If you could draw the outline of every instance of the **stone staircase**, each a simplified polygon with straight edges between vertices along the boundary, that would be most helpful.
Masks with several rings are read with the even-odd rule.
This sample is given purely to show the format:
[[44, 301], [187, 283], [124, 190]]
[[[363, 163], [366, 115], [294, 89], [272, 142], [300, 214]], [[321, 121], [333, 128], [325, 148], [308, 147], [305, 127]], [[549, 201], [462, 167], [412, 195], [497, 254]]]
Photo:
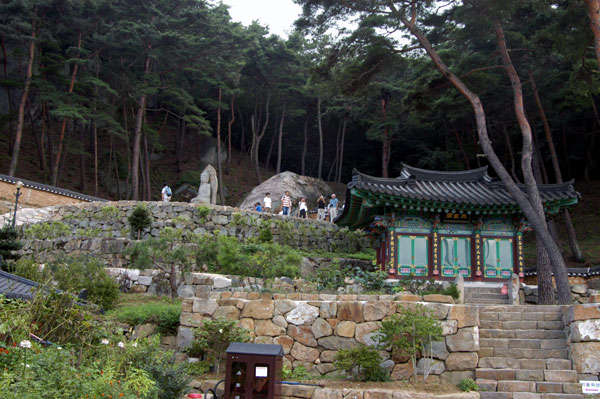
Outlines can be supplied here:
[[481, 399], [583, 399], [576, 371], [572, 370], [572, 365], [568, 355], [567, 343], [560, 306], [520, 306], [484, 305], [480, 308], [480, 356], [476, 373], [477, 382], [481, 392]]
[[509, 304], [509, 298], [508, 294], [501, 294], [501, 286], [469, 286], [465, 285], [465, 304]]

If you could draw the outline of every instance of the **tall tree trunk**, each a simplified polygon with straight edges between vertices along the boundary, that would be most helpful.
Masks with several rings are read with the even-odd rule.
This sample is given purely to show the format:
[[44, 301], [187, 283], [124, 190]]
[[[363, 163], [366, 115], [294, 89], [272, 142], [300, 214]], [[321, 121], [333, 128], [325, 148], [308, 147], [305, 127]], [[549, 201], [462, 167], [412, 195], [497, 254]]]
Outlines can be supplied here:
[[452, 127], [452, 129], [456, 138], [458, 146], [459, 146], [459, 150], [462, 154], [466, 169], [470, 169], [470, 165], [468, 157], [466, 151], [465, 151], [462, 138], [458, 131], [455, 127]]
[[321, 179], [322, 175], [323, 155], [323, 141], [322, 118], [321, 106], [322, 102], [321, 97], [319, 94], [317, 104], [318, 131], [319, 133], [319, 150], [318, 165], [317, 178]]
[[[8, 104], [8, 110], [9, 116], [8, 120], [10, 136], [9, 141], [9, 154], [13, 153], [12, 152], [13, 144], [14, 139], [13, 138], [14, 133], [13, 126], [12, 94], [11, 90], [10, 85], [7, 85], [6, 88]], [[3, 55], [3, 65], [4, 79], [8, 82], [8, 78], [7, 67], [8, 61], [6, 49], [5, 44], [5, 39], [3, 35], [0, 40], [0, 44], [2, 49]], [[42, 143], [43, 146], [43, 140]]]
[[85, 135], [84, 126], [79, 127], [79, 138], [81, 147], [80, 160], [80, 191], [85, 193], [86, 187], [85, 183], [86, 177], [85, 173], [86, 169], [85, 160], [85, 148], [84, 144], [85, 140]]
[[592, 31], [594, 38], [594, 47], [598, 63], [600, 69], [600, 0], [585, 0], [586, 5], [590, 22], [590, 27]]
[[306, 158], [308, 139], [308, 131], [309, 115], [307, 111], [307, 114], [304, 125], [303, 134], [304, 136], [302, 152], [301, 157], [301, 167], [300, 174], [304, 176], [306, 172]]
[[[55, 168], [52, 174], [52, 185], [57, 185], [58, 181], [58, 167], [62, 153], [62, 149], [66, 127], [67, 119], [63, 119], [58, 144], [56, 155]], [[70, 95], [74, 89], [75, 80], [77, 75], [79, 64], [75, 63], [71, 76], [68, 92]], [[82, 38], [82, 31], [79, 31], [78, 40], [78, 55], [81, 50]]]
[[253, 120], [255, 116], [253, 114], [251, 123], [253, 136], [253, 146], [252, 148], [253, 160], [255, 168], [255, 172], [257, 180], [257, 184], [261, 184], [261, 180], [259, 160], [259, 156], [260, 142], [265, 135], [269, 120], [270, 112], [269, 114], [269, 109], [271, 93], [269, 89], [265, 103], [265, 119], [261, 129], [260, 125], [260, 117], [258, 121]]
[[[596, 133], [595, 128], [591, 134], [588, 145], [586, 151], [586, 160], [584, 166], [584, 178], [587, 184], [590, 182], [590, 176], [589, 174], [590, 168], [593, 163], [593, 159], [595, 155], [594, 150]], [[598, 129], [600, 129], [600, 117], [594, 100], [590, 92], [588, 94], [595, 118]]]
[[505, 124], [502, 124], [508, 151], [510, 157], [511, 167], [511, 174], [514, 180], [518, 183], [520, 183], [520, 180], [516, 172], [516, 166], [513, 148], [512, 146], [511, 139]]
[[[533, 73], [530, 71], [529, 76], [535, 101], [538, 109], [538, 112], [542, 121], [546, 138], [557, 183], [563, 183], [563, 179], [553, 139], [548, 120], [545, 113], [539, 94]], [[583, 255], [579, 247], [574, 227], [568, 210], [566, 208], [563, 213], [563, 219], [568, 237], [570, 248], [573, 256], [576, 261], [581, 262], [583, 261]]]
[[[140, 153], [140, 147], [142, 127], [143, 117], [146, 106], [146, 92], [140, 95], [137, 113], [135, 119], [134, 136], [132, 152], [131, 171], [131, 176], [132, 194], [133, 200], [139, 200], [139, 175]], [[146, 57], [144, 65], [144, 78], [146, 78], [150, 70], [150, 58], [148, 53], [146, 53]], [[150, 45], [146, 50], [148, 52], [150, 49]]]
[[240, 120], [241, 135], [240, 142], [240, 149], [242, 153], [246, 153], [247, 148], [246, 144], [245, 131], [245, 127], [242, 113], [240, 108], [238, 105], [237, 110], [238, 108], [238, 113]]
[[271, 135], [271, 139], [265, 162], [265, 167], [268, 168], [270, 167], [270, 162], [274, 147], [277, 136], [278, 138], [278, 134], [277, 132], [279, 123], [278, 116], [276, 116], [273, 131]]
[[286, 102], [284, 102], [283, 107], [282, 114], [279, 126], [278, 141], [278, 152], [277, 161], [276, 172], [278, 175], [281, 171], [282, 152], [283, 134], [283, 128], [286, 115]]
[[230, 109], [230, 114], [228, 122], [228, 155], [226, 169], [226, 174], [229, 175], [230, 171], [230, 166], [232, 154], [232, 126], [235, 120], [234, 98], [233, 94], [231, 98]]
[[338, 174], [336, 178], [336, 180], [339, 184], [341, 182], [343, 163], [344, 149], [345, 135], [347, 123], [347, 118], [344, 118], [343, 123], [342, 130], [342, 134], [340, 142], [340, 149], [339, 153], [340, 153], [338, 165]]
[[337, 174], [337, 167], [339, 155], [340, 138], [341, 134], [342, 126], [342, 122], [341, 118], [338, 122], [338, 127], [336, 137], [335, 156], [332, 164], [329, 169], [329, 171], [327, 175], [327, 181], [333, 181], [331, 180], [332, 174], [334, 177], [334, 181]]
[[148, 201], [152, 201], [151, 175], [151, 158], [149, 154], [148, 145], [148, 133], [144, 131], [143, 137], [144, 135], [144, 155], [145, 163], [144, 161], [146, 171], [145, 174], [146, 182], [145, 187], [146, 185], [146, 195], [145, 199]]
[[[50, 134], [51, 128], [51, 119], [49, 115], [49, 111], [46, 102], [43, 105], [43, 110], [46, 128], [47, 130], [47, 138], [46, 142], [48, 166], [49, 171], [54, 169], [53, 145], [52, 135]], [[50, 180], [46, 180], [47, 183]], [[46, 176], [49, 177], [51, 176]]]
[[[532, 147], [533, 141], [531, 128], [525, 116], [521, 83], [507, 50], [506, 43], [501, 23], [495, 23], [495, 29], [498, 43], [505, 68], [513, 89], [515, 112], [523, 137], [522, 166], [525, 184], [530, 201], [540, 221], [545, 220], [543, 205], [532, 170]], [[554, 250], [550, 257], [559, 257], [563, 265], [551, 264], [557, 289], [559, 304], [571, 304], [571, 292], [566, 267], [558, 246], [549, 233], [547, 227], [540, 223], [540, 227], [548, 233], [550, 239], [543, 239], [535, 226], [536, 237], [540, 237], [545, 251]], [[552, 280], [540, 287], [541, 282], [538, 275], [538, 303], [545, 304], [553, 303], [553, 296], [546, 285], [552, 286]], [[538, 270], [548, 268], [549, 264], [543, 264], [542, 259], [538, 259]]]
[[45, 164], [43, 148], [43, 136], [41, 139], [36, 128], [34, 117], [33, 113], [31, 109], [31, 102], [28, 98], [27, 102], [28, 114], [35, 142], [36, 142], [36, 146], [40, 163], [40, 170], [43, 171], [45, 170]]
[[[470, 102], [474, 111], [480, 144], [487, 156], [488, 160], [504, 184], [511, 195], [519, 205], [533, 228], [539, 235], [549, 253], [555, 275], [566, 275], [566, 267], [559, 250], [546, 227], [545, 218], [541, 217], [529, 201], [528, 197], [523, 193], [512, 179], [500, 161], [493, 148], [487, 132], [485, 113], [483, 106], [479, 97], [468, 88], [461, 79], [450, 70], [440, 57], [424, 34], [403, 14], [399, 13], [399, 17], [402, 22], [418, 40], [443, 76]], [[559, 292], [559, 304], [571, 304], [570, 289], [566, 294], [563, 286]], [[557, 283], [562, 285], [564, 280], [558, 276]]]
[[218, 192], [220, 200], [221, 205], [225, 205], [222, 186], [223, 187], [222, 169], [221, 152], [221, 112], [222, 90], [219, 86], [218, 93], [218, 98], [217, 119], [217, 154], [218, 176]]
[[[390, 158], [391, 146], [391, 140], [388, 127], [384, 127], [382, 143], [382, 177], [387, 178], [389, 177], [388, 167]], [[385, 98], [381, 98], [381, 106], [382, 120], [385, 125], [386, 119], [387, 100]]]
[[[35, 20], [32, 23], [32, 32], [31, 41], [29, 45], [29, 50], [28, 63], [25, 82], [18, 111], [18, 115], [16, 131], [14, 140], [13, 151], [8, 173], [9, 176], [14, 176], [17, 166], [22, 138], [22, 134], [24, 121], [25, 107], [31, 85], [33, 69], [33, 65], [35, 54], [35, 43], [37, 30]], [[37, 8], [36, 13], [37, 15]]]
[[186, 123], [184, 118], [180, 118], [178, 127], [176, 149], [176, 169], [178, 173], [181, 172], [181, 166], [183, 154], [184, 147], [184, 143], [186, 131]]

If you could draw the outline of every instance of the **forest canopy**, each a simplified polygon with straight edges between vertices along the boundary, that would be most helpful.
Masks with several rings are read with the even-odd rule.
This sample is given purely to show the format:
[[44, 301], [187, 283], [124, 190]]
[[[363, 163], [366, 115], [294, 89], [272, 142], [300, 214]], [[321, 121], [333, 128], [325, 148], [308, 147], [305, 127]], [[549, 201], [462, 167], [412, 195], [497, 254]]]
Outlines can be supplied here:
[[[403, 162], [419, 167], [444, 170], [468, 169], [488, 164], [478, 144], [476, 121], [468, 103], [433, 66], [420, 45], [383, 14], [360, 14], [365, 1], [348, 1], [349, 9], [332, 0], [296, 0], [305, 10], [288, 39], [275, 36], [258, 23], [245, 27], [232, 21], [225, 4], [198, 0], [83, 0], [0, 0], [0, 125], [4, 170], [11, 175], [20, 175], [19, 154], [30, 153], [45, 182], [61, 185], [65, 164], [80, 164], [81, 190], [95, 195], [108, 174], [121, 183], [113, 198], [151, 199], [161, 181], [160, 171], [151, 165], [161, 154], [173, 154], [174, 168], [181, 174], [181, 160], [197, 153], [203, 135], [218, 137], [225, 149], [232, 147], [250, 155], [258, 183], [266, 166], [276, 171], [288, 170], [333, 181], [348, 182], [353, 167], [372, 175], [396, 177]], [[524, 105], [534, 137], [534, 168], [543, 182], [557, 182], [548, 136], [552, 138], [563, 180], [574, 178], [592, 179], [598, 175], [596, 135], [600, 125], [597, 109], [599, 68], [595, 47], [594, 25], [590, 23], [586, 2], [533, 0], [500, 2], [466, 1], [442, 3], [418, 0], [418, 24], [451, 70], [478, 94], [486, 110], [488, 133], [499, 158], [517, 181], [524, 181], [520, 164], [521, 136], [513, 105], [513, 94], [499, 50], [490, 16], [501, 18], [512, 61], [523, 83]], [[351, 28], [341, 22], [345, 16], [355, 17], [356, 25]], [[84, 187], [85, 175], [94, 176], [95, 187]]]

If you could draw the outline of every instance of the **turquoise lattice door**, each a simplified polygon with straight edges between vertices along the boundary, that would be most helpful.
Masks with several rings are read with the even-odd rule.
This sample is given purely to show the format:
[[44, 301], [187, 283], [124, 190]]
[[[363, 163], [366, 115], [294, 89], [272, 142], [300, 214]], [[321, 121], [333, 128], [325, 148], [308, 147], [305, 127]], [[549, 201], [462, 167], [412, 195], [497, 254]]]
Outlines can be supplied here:
[[449, 278], [456, 277], [456, 275], [460, 274], [465, 278], [471, 277], [471, 239], [468, 237], [441, 237], [440, 241], [441, 245], [441, 255], [442, 263], [441, 268], [442, 272], [440, 276]]
[[513, 263], [514, 259], [513, 244], [513, 238], [483, 238], [484, 262], [484, 277], [489, 278], [498, 278], [509, 279], [513, 272]]
[[428, 262], [429, 254], [429, 237], [425, 236], [414, 236], [402, 235], [398, 237], [398, 274], [401, 276], [427, 276], [429, 272], [429, 266]]

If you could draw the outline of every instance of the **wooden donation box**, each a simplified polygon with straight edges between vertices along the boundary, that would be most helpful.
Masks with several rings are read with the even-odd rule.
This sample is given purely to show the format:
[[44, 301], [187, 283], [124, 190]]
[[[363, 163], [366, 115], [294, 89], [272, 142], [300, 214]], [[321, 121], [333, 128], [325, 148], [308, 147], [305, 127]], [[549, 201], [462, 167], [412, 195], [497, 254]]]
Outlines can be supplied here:
[[281, 399], [281, 378], [282, 372], [283, 350], [280, 345], [244, 343], [231, 343], [227, 349], [225, 389], [225, 399]]

